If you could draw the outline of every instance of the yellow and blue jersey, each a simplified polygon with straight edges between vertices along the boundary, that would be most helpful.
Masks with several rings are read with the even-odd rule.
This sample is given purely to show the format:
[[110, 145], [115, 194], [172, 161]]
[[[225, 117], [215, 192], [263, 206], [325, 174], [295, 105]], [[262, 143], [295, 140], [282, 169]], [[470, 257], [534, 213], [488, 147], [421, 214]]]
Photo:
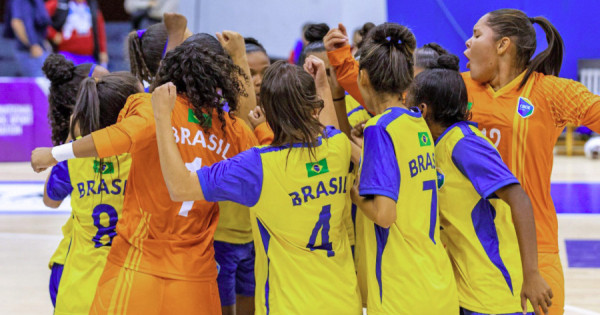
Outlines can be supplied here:
[[[353, 240], [351, 237], [351, 242], [354, 246], [354, 256], [361, 296], [364, 305], [366, 306], [367, 296], [366, 273], [366, 269], [364, 251], [364, 242], [362, 228], [364, 216], [357, 206], [351, 202], [350, 197], [348, 197], [351, 217], [349, 217], [348, 226], [352, 228], [351, 232], [353, 236]], [[359, 102], [354, 99], [351, 95], [347, 94], [345, 98], [347, 117], [351, 128], [357, 127], [358, 125], [367, 121], [374, 116], [364, 108]], [[354, 183], [358, 170], [357, 166], [350, 175], [349, 182]]]
[[438, 176], [440, 213], [442, 229], [441, 235], [452, 263], [458, 287], [460, 306], [468, 310], [480, 313], [495, 314], [522, 312], [520, 294], [523, 276], [518, 243], [509, 205], [494, 195], [498, 189], [519, 182], [504, 163], [492, 143], [479, 131], [474, 123], [466, 122], [458, 122], [448, 128], [436, 141], [435, 147]]
[[49, 263], [50, 270], [54, 264], [65, 265], [66, 258], [68, 251], [70, 242], [73, 223], [73, 217], [71, 214], [61, 229], [63, 237], [54, 253], [51, 257]]
[[278, 146], [265, 146], [252, 148], [232, 158], [201, 169], [197, 173], [206, 200], [214, 202], [228, 200], [250, 207], [253, 235], [256, 248], [256, 314], [358, 314], [362, 312], [355, 271], [344, 217], [347, 198], [351, 183], [347, 180], [350, 167], [350, 141], [344, 134], [330, 126], [325, 129], [326, 137], [319, 137], [313, 155], [301, 144]]
[[351, 95], [347, 94], [345, 97], [346, 110], [349, 123], [352, 128], [356, 127], [359, 124], [368, 120], [373, 117], [359, 102], [354, 99]]
[[59, 163], [53, 168], [47, 184], [47, 191], [48, 197], [54, 200], [62, 200], [71, 194], [72, 218], [72, 229], [56, 302], [55, 314], [79, 314], [88, 313], [95, 294], [98, 281], [103, 271], [107, 256], [113, 239], [116, 235], [116, 225], [121, 214], [126, 185], [131, 161], [128, 154], [103, 159], [91, 158], [73, 159]]
[[384, 228], [365, 217], [364, 222], [365, 254], [366, 255], [368, 295], [367, 307], [369, 314], [457, 314], [459, 310], [456, 286], [450, 261], [440, 240], [437, 199], [437, 191], [434, 147], [429, 130], [420, 112], [398, 107], [393, 107], [368, 121], [364, 131], [364, 142], [359, 189], [360, 195], [369, 198], [376, 196], [384, 196], [396, 201], [397, 220], [388, 228]]

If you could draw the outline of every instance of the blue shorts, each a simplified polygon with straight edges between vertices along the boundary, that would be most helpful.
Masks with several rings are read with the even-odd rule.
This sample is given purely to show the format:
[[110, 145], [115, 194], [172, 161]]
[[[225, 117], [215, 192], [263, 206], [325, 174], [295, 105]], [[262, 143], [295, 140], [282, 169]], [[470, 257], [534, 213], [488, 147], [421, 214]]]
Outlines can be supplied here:
[[60, 264], [55, 263], [52, 265], [49, 286], [49, 290], [52, 303], [55, 308], [56, 305], [56, 299], [60, 282], [61, 279], [64, 266]]
[[[460, 315], [488, 315], [490, 314], [480, 313], [479, 313], [467, 310], [461, 307], [460, 310]], [[516, 313], [512, 313], [498, 314], [499, 315], [523, 315], [523, 313], [521, 312], [514, 312]], [[528, 315], [534, 315], [534, 312], [529, 312], [525, 314]]]
[[255, 288], [254, 265], [255, 260], [254, 243], [240, 244], [234, 244], [218, 241], [214, 241], [215, 254], [215, 258], [220, 267], [220, 269], [217, 280], [220, 298], [222, 307], [236, 304], [236, 294], [250, 297], [254, 297]]

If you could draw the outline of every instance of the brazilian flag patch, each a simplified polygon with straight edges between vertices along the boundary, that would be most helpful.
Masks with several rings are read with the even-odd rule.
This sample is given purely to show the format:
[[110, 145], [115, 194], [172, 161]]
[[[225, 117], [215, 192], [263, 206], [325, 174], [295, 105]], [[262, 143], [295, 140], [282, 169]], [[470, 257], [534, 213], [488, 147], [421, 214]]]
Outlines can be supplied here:
[[[195, 124], [200, 124], [200, 122], [196, 116], [191, 108], [189, 108], [188, 111], [188, 122], [197, 123]], [[210, 128], [212, 125], [212, 117], [209, 115], [205, 113], [203, 113], [203, 118], [204, 116], [205, 120], [203, 127], [205, 127]]]
[[113, 174], [114, 172], [114, 166], [112, 162], [105, 162], [101, 164], [99, 161], [95, 160], [93, 165], [94, 173], [100, 173], [104, 175], [109, 174]]
[[329, 171], [327, 161], [326, 159], [319, 160], [321, 161], [310, 163], [306, 163], [307, 174], [309, 178], [315, 176], [322, 174], [328, 173]]
[[418, 133], [419, 143], [421, 147], [432, 145], [431, 144], [431, 140], [428, 133], [426, 132], [420, 132]]

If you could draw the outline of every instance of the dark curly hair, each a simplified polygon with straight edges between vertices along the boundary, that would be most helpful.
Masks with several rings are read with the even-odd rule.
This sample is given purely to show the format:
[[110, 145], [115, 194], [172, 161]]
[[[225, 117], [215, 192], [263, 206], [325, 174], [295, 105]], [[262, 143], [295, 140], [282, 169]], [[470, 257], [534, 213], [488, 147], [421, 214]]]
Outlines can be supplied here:
[[249, 78], [245, 74], [242, 69], [233, 63], [232, 59], [228, 56], [214, 37], [208, 34], [197, 34], [189, 38], [185, 42], [168, 53], [163, 60], [159, 69], [155, 80], [151, 87], [152, 92], [156, 87], [171, 82], [175, 85], [179, 94], [183, 94], [188, 100], [201, 127], [207, 132], [212, 126], [210, 116], [204, 116], [212, 113], [215, 109], [222, 126], [224, 134], [226, 126], [223, 107], [226, 101], [230, 109], [229, 116], [238, 109], [240, 95], [247, 96], [246, 92], [239, 77], [249, 82]]
[[149, 26], [145, 31], [134, 31], [130, 32], [127, 38], [128, 55], [130, 63], [130, 71], [138, 80], [152, 83], [159, 67], [160, 62], [162, 58], [168, 36], [166, 27], [163, 22]]
[[52, 54], [45, 59], [42, 69], [46, 76], [50, 81], [49, 106], [48, 117], [52, 133], [51, 137], [53, 145], [58, 145], [62, 143], [67, 139], [69, 132], [69, 122], [76, 100], [77, 92], [82, 81], [88, 77], [92, 64], [84, 64], [76, 66], [62, 55], [58, 54]]
[[435, 62], [431, 64], [429, 68], [418, 74], [411, 85], [407, 94], [407, 106], [413, 107], [423, 103], [427, 105], [428, 110], [426, 118], [440, 124], [446, 128], [457, 122], [469, 120], [470, 114], [468, 107], [468, 102], [466, 86], [459, 72], [459, 59], [456, 55], [450, 54], [446, 54], [438, 57]]

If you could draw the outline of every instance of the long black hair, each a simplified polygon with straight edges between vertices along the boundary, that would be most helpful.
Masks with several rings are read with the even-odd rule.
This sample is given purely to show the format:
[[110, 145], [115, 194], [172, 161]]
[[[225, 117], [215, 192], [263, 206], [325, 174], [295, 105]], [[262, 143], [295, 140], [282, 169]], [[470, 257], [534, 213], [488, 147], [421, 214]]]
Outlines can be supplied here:
[[211, 114], [215, 110], [221, 123], [221, 127], [224, 133], [226, 128], [223, 106], [226, 101], [230, 109], [229, 116], [238, 109], [240, 95], [247, 95], [239, 77], [249, 80], [241, 68], [234, 64], [217, 40], [209, 34], [195, 34], [173, 50], [167, 53], [161, 64], [151, 89], [171, 81], [176, 87], [178, 93], [185, 95], [189, 102], [202, 128], [207, 131], [211, 128], [210, 116], [206, 118], [204, 114]]
[[62, 143], [67, 139], [69, 132], [69, 119], [75, 105], [76, 101], [77, 92], [82, 81], [89, 76], [92, 68], [92, 64], [83, 64], [76, 66], [62, 55], [58, 54], [51, 54], [45, 59], [42, 69], [46, 76], [50, 81], [49, 105], [48, 118], [51, 126], [52, 136], [51, 136], [53, 145], [58, 145]]

